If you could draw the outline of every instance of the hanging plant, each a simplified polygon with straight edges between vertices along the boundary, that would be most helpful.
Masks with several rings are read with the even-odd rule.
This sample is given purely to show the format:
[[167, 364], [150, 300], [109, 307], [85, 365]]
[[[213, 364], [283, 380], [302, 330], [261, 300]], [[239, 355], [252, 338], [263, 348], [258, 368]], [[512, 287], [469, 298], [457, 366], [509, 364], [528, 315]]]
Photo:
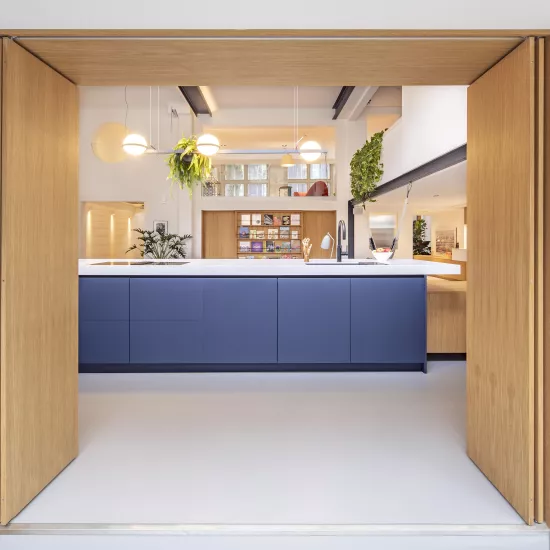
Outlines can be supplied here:
[[373, 202], [376, 201], [370, 197], [382, 178], [384, 171], [384, 167], [381, 161], [383, 137], [385, 130], [383, 130], [374, 134], [371, 139], [366, 141], [363, 147], [357, 151], [352, 158], [350, 165], [351, 191], [353, 197], [358, 203]]
[[174, 148], [174, 152], [169, 155], [167, 162], [170, 168], [170, 170], [168, 178], [179, 185], [181, 189], [187, 188], [191, 196], [194, 184], [203, 184], [206, 179], [210, 176], [212, 168], [211, 162], [211, 158], [200, 153], [197, 149], [197, 139], [195, 135], [188, 138], [182, 137]]

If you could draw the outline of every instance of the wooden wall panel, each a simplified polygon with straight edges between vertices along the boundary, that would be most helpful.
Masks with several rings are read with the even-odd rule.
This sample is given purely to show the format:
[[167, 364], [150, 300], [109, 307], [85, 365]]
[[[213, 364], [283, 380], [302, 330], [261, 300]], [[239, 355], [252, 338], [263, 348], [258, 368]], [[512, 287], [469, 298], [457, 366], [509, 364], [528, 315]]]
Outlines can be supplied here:
[[468, 156], [467, 179], [468, 211], [467, 390], [467, 444], [469, 456], [529, 524], [533, 523], [534, 475], [534, 278], [535, 274], [534, 225], [534, 41], [529, 39], [471, 85], [468, 91]]
[[[337, 240], [337, 232], [336, 211], [303, 211], [304, 221], [304, 237], [309, 237], [311, 240], [312, 248], [310, 258], [330, 258], [330, 250], [325, 250], [320, 248], [321, 242], [323, 238], [328, 232]], [[336, 245], [335, 243], [333, 258], [336, 258]]]
[[78, 320], [78, 99], [76, 87], [15, 43], [3, 39], [2, 150], [1, 262], [0, 406], [1, 522], [6, 524], [77, 455]]
[[519, 38], [442, 38], [334, 39], [309, 37], [305, 39], [211, 38], [206, 32], [201, 39], [131, 39], [85, 38], [21, 39], [20, 43], [78, 85], [143, 85], [288, 85], [372, 85], [383, 86], [420, 85], [462, 85], [471, 83], [521, 42]]
[[237, 258], [237, 240], [235, 216], [235, 211], [202, 211], [202, 258], [225, 259]]
[[536, 132], [535, 157], [535, 261], [535, 483], [534, 518], [538, 523], [544, 522], [544, 382], [544, 276], [545, 272], [544, 259], [544, 220], [545, 216], [544, 207], [545, 190], [544, 185], [544, 122], [545, 110], [544, 106], [545, 78], [544, 39], [536, 39], [536, 67], [535, 106], [536, 110], [535, 127]]
[[544, 47], [544, 116], [543, 129], [544, 133], [543, 154], [544, 162], [543, 166], [544, 170], [542, 174], [544, 187], [544, 293], [544, 480], [545, 522], [550, 523], [550, 40], [546, 39]]

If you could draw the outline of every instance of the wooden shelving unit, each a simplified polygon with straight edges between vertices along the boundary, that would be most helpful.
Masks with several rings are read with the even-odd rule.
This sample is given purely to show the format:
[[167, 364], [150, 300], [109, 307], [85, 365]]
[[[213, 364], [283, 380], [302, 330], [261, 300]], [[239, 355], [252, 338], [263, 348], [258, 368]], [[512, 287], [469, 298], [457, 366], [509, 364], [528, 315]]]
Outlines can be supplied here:
[[[302, 247], [304, 215], [302, 211], [266, 211], [252, 210], [235, 212], [235, 228], [237, 240], [237, 258], [246, 259], [303, 259]], [[273, 220], [273, 224], [266, 223], [266, 217]], [[284, 230], [288, 228], [288, 237]], [[244, 247], [249, 247], [249, 250], [244, 250]], [[282, 223], [288, 219], [288, 223]], [[261, 246], [261, 250], [256, 249], [260, 247], [259, 242]], [[280, 234], [283, 228], [283, 235]]]

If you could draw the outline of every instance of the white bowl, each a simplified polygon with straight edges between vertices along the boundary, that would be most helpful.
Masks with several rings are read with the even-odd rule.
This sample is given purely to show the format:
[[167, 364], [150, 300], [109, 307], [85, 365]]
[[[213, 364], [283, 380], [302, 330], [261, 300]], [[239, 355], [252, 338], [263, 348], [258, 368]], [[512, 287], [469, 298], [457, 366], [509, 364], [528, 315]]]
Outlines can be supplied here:
[[391, 252], [383, 252], [371, 251], [375, 259], [380, 262], [388, 262], [392, 257], [394, 253], [395, 252], [389, 251]]

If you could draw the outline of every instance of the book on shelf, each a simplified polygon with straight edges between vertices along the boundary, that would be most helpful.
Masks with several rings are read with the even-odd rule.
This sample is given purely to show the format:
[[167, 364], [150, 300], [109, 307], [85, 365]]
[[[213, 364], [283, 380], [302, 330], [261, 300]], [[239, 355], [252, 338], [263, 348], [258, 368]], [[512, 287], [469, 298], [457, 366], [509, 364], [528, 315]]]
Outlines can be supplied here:
[[239, 226], [239, 238], [244, 239], [246, 239], [250, 237], [250, 231], [249, 227], [245, 226], [241, 226], [240, 228]]
[[282, 257], [282, 259], [292, 259], [292, 256], [288, 254], [283, 254]]
[[289, 241], [283, 241], [281, 244], [281, 250], [284, 252], [290, 252], [291, 250], [291, 242]]
[[241, 217], [241, 225], [245, 225], [249, 226], [251, 223], [251, 221], [250, 214], [242, 214]]
[[281, 227], [279, 231], [280, 237], [282, 239], [286, 239], [290, 238], [290, 228], [288, 227]]
[[281, 252], [281, 243], [277, 242], [275, 244], [275, 252]]
[[281, 216], [274, 216], [273, 219], [273, 225], [276, 226], [281, 226], [282, 224], [282, 220]]
[[299, 231], [297, 230], [293, 230], [291, 233], [291, 238], [294, 239], [299, 239]]
[[262, 223], [262, 218], [261, 214], [257, 213], [258, 214], [252, 214], [252, 219], [251, 217], [252, 223], [252, 225], [261, 225]]
[[263, 242], [261, 241], [254, 241], [250, 244], [252, 245], [251, 248], [252, 252], [263, 252]]
[[286, 215], [282, 216], [282, 225], [287, 226], [289, 226], [291, 223], [291, 218], [289, 215]]
[[300, 214], [291, 214], [291, 225], [300, 225], [301, 221], [300, 223], [301, 218]]
[[251, 245], [250, 241], [239, 241], [239, 252], [243, 253], [250, 252], [251, 252]]
[[250, 237], [251, 239], [256, 238], [257, 238], [257, 230], [255, 229], [250, 229]]
[[238, 259], [255, 259], [255, 257], [253, 256], [238, 256]]
[[291, 243], [291, 250], [299, 252], [301, 250], [300, 245], [300, 241], [298, 240], [292, 240]]
[[270, 240], [267, 240], [266, 243], [266, 252], [274, 252], [275, 250], [275, 245], [274, 241]]
[[273, 215], [271, 214], [264, 214], [264, 225], [268, 226], [272, 226], [273, 224]]
[[268, 238], [271, 239], [278, 239], [278, 229], [270, 229], [272, 228], [268, 229]]

